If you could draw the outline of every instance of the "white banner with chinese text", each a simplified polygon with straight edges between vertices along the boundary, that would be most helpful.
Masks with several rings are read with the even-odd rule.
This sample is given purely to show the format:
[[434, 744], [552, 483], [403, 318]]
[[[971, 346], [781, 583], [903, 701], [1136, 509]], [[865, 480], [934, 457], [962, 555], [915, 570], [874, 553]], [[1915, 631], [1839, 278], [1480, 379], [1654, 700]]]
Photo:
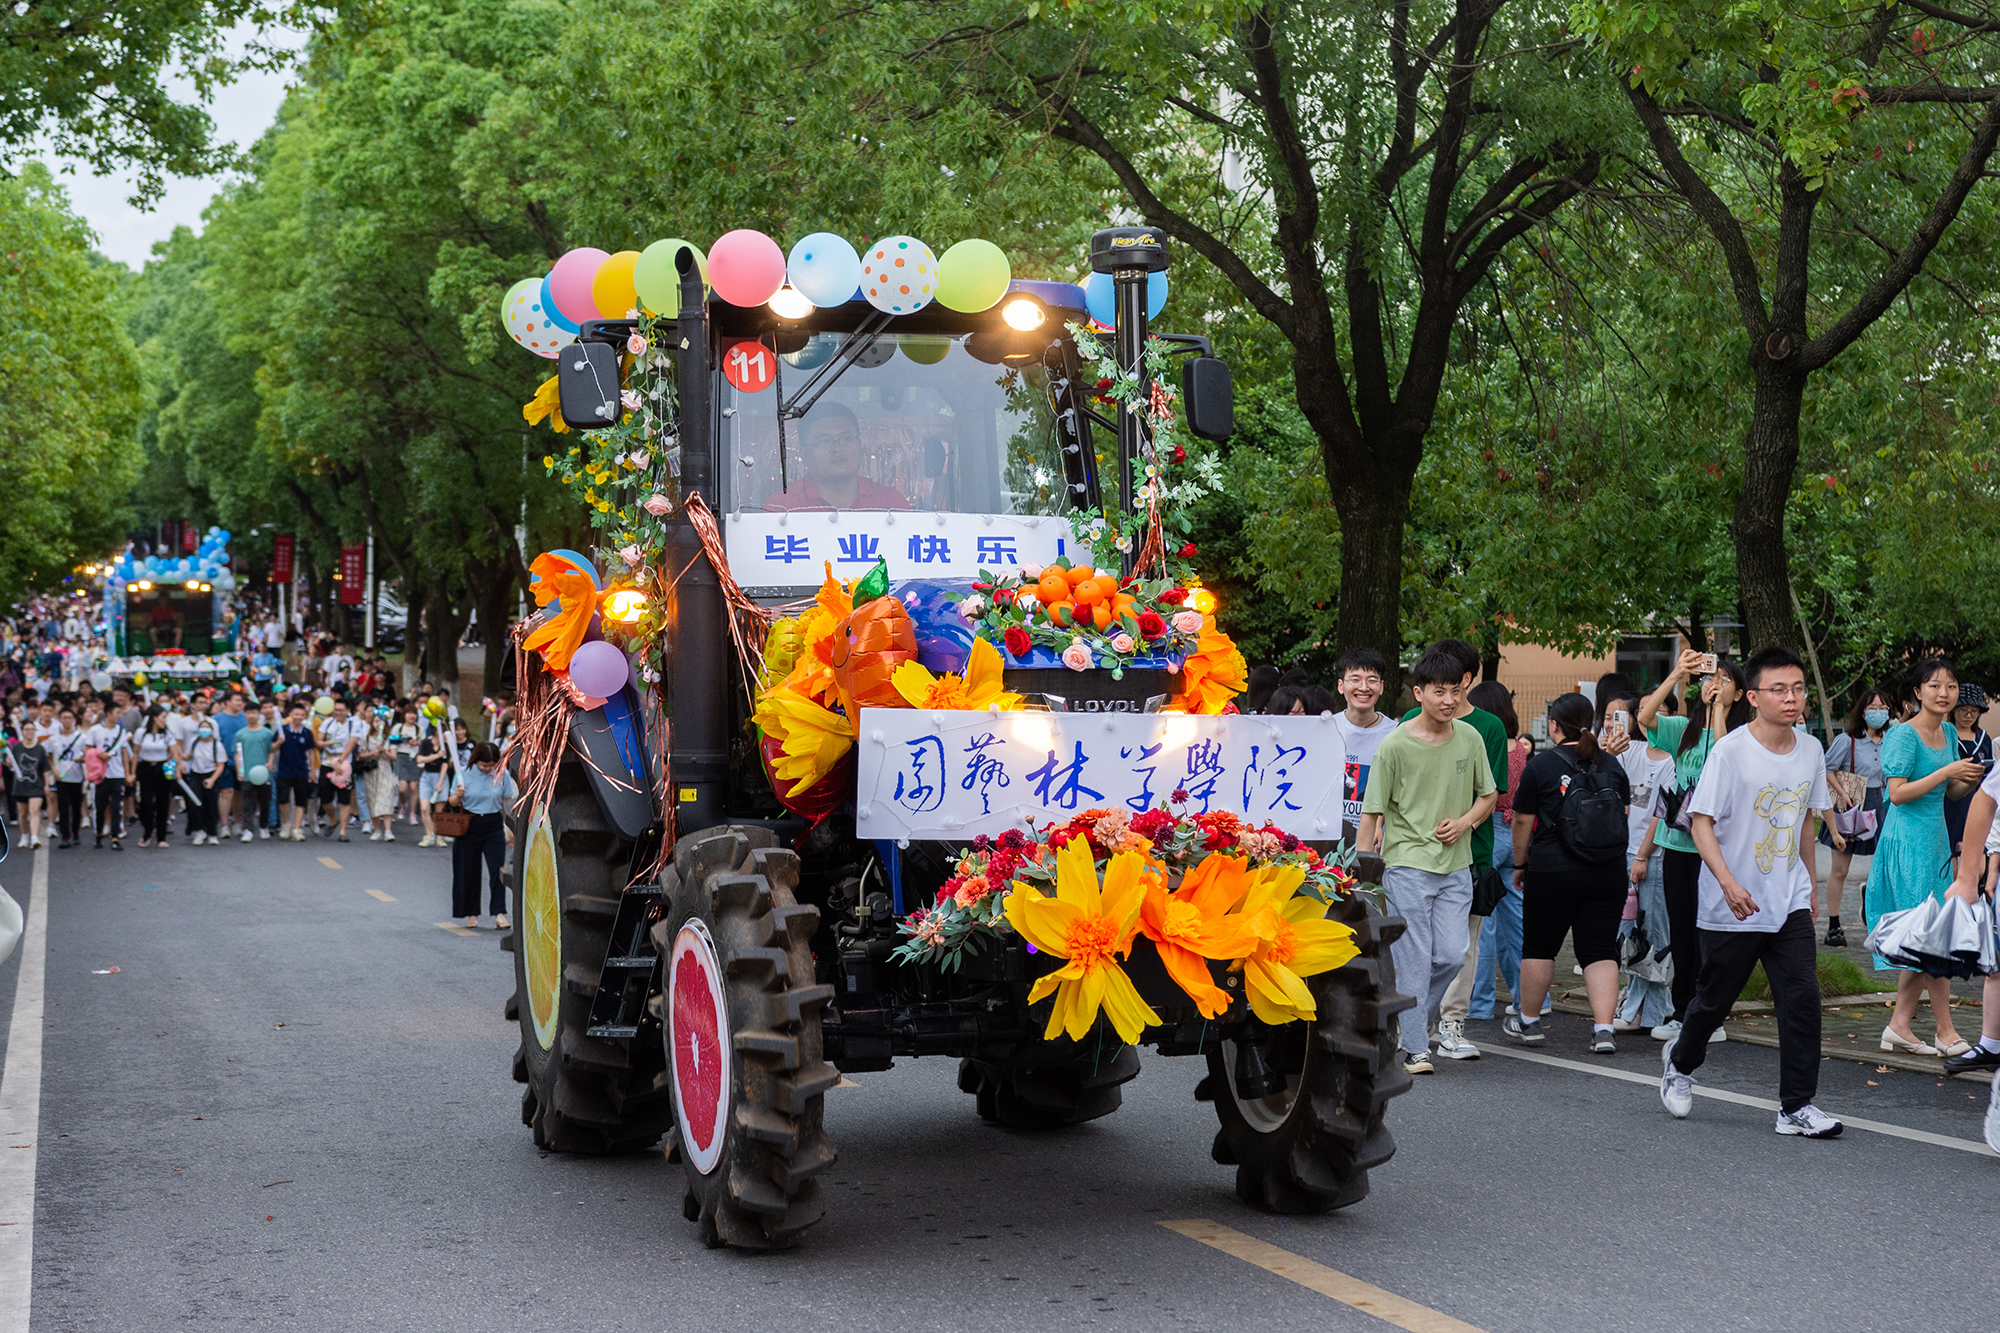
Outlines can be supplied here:
[[1256, 825], [1269, 823], [1304, 839], [1332, 839], [1340, 832], [1344, 747], [1333, 717], [946, 711], [866, 708], [858, 729], [858, 834], [870, 838], [960, 840], [1026, 825], [1064, 821], [1082, 810], [1103, 807], [1136, 813], [1167, 804], [1176, 791], [1185, 792], [1184, 813], [1227, 810]]
[[982, 568], [990, 572], [1012, 571], [1021, 564], [1046, 564], [1066, 553], [1072, 541], [1067, 520], [1057, 516], [936, 513], [913, 511], [818, 511], [731, 513], [723, 524], [725, 546], [733, 576], [744, 588], [817, 586], [824, 576], [825, 563], [831, 561], [836, 577], [851, 578], [866, 573], [878, 558], [885, 559], [891, 583], [915, 578], [974, 579]]

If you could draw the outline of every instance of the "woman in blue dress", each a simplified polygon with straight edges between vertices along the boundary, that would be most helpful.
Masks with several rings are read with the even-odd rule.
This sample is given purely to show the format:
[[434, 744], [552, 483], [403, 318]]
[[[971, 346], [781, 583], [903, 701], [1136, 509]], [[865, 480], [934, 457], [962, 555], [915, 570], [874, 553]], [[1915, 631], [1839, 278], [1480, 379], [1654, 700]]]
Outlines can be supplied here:
[[[1945, 799], [1971, 794], [1984, 772], [1977, 762], [1957, 759], [1956, 737], [1946, 725], [1960, 693], [1955, 669], [1944, 658], [1920, 662], [1915, 673], [1918, 714], [1887, 732], [1880, 751], [1889, 804], [1864, 893], [1864, 919], [1870, 931], [1883, 916], [1941, 897], [1954, 878], [1951, 851], [1944, 816]], [[1881, 1049], [1928, 1055], [1960, 1053], [1969, 1048], [1956, 1034], [1951, 1018], [1948, 980], [1900, 970], [1893, 1015], [1880, 1040]], [[1910, 1025], [1921, 994], [1928, 991], [1937, 1028], [1937, 1046], [1916, 1040]], [[1876, 955], [1876, 970], [1896, 970], [1885, 958]]]

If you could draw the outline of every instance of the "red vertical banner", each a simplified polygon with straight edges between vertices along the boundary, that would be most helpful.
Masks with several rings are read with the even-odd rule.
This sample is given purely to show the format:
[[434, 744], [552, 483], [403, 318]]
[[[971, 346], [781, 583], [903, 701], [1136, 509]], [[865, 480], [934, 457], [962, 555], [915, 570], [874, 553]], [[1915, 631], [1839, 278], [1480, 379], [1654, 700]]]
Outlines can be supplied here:
[[181, 526], [181, 546], [183, 553], [192, 553], [196, 551], [198, 543], [197, 530], [195, 524], [183, 522]]
[[365, 601], [366, 561], [366, 546], [360, 542], [342, 545], [340, 562], [341, 584], [339, 600], [342, 605], [359, 606]]
[[274, 539], [272, 560], [271, 581], [275, 586], [294, 582], [295, 537], [291, 534], [279, 534]]

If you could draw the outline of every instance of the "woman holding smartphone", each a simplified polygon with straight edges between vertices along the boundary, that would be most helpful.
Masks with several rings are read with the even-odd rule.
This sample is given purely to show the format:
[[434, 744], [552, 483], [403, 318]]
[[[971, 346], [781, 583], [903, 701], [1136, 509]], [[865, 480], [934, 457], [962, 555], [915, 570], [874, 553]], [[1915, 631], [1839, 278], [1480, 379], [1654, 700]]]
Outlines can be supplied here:
[[[1682, 1017], [1694, 997], [1702, 959], [1697, 923], [1698, 887], [1701, 859], [1685, 821], [1685, 802], [1692, 795], [1714, 743], [1753, 717], [1741, 668], [1731, 661], [1691, 650], [1682, 652], [1675, 668], [1657, 690], [1640, 703], [1636, 722], [1652, 748], [1674, 755], [1674, 781], [1658, 802], [1665, 813], [1657, 827], [1654, 842], [1660, 853], [1662, 885], [1671, 936], [1673, 1013], [1666, 1022], [1651, 1029], [1654, 1040], [1671, 1041], [1679, 1035]], [[1665, 715], [1661, 706], [1694, 676], [1701, 676], [1699, 713], [1692, 705], [1684, 716]], [[1726, 1031], [1719, 1026], [1710, 1041], [1726, 1041]]]

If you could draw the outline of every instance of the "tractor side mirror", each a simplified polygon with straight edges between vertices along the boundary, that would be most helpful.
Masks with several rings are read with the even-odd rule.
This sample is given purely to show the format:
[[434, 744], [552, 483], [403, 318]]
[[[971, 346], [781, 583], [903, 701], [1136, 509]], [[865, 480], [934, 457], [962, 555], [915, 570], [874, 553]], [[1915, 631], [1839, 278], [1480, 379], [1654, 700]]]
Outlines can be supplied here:
[[615, 424], [619, 418], [621, 378], [616, 348], [608, 341], [581, 341], [562, 347], [558, 357], [558, 384], [560, 413], [565, 424], [574, 429], [599, 429]]
[[1182, 393], [1188, 427], [1196, 437], [1216, 441], [1227, 440], [1233, 434], [1233, 393], [1229, 369], [1224, 361], [1213, 357], [1197, 356], [1184, 363], [1182, 373]]

